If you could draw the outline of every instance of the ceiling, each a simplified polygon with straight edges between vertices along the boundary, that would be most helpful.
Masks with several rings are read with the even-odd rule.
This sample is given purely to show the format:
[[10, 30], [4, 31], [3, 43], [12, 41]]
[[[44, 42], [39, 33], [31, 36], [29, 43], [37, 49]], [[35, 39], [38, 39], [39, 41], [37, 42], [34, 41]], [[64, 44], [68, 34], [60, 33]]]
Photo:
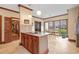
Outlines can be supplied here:
[[[29, 7], [29, 8], [33, 9], [33, 16], [35, 16], [43, 18], [54, 16], [55, 16], [67, 13], [67, 10], [73, 7], [77, 6], [77, 4], [27, 4], [29, 5], [25, 4], [24, 5]], [[0, 7], [3, 7], [8, 8], [14, 10], [19, 11], [19, 7], [17, 5], [19, 4], [0, 4]], [[36, 12], [37, 11], [39, 10], [43, 13], [39, 16], [37, 15]]]

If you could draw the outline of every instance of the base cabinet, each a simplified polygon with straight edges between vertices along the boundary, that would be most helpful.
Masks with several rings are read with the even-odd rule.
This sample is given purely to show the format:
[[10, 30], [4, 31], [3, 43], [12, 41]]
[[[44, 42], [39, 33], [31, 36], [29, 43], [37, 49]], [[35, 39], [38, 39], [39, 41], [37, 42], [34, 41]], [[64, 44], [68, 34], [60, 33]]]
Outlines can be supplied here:
[[[24, 46], [28, 51], [28, 38], [26, 34], [24, 37], [24, 44], [25, 42]], [[23, 40], [22, 39], [22, 41], [23, 41]]]
[[33, 35], [33, 53], [36, 54], [39, 52], [39, 45], [38, 47], [39, 42], [38, 39], [39, 41], [38, 37], [34, 37]]
[[21, 43], [24, 47], [25, 43], [25, 36], [24, 35], [26, 34], [22, 34], [21, 37]]
[[31, 36], [32, 35], [28, 35], [28, 40], [27, 38], [28, 41], [28, 45], [27, 43], [28, 47], [27, 45], [28, 50], [32, 53], [33, 51], [33, 40]]
[[21, 34], [21, 44], [29, 51], [34, 54], [38, 54], [39, 52], [39, 37], [34, 36], [22, 33]]

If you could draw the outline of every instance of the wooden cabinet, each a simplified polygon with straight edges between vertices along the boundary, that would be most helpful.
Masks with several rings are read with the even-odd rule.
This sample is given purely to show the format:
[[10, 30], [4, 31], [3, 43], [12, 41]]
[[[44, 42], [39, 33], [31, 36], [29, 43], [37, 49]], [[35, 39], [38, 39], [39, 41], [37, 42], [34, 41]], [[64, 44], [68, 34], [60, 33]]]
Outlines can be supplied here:
[[39, 51], [39, 38], [34, 36], [33, 37], [33, 53], [35, 54], [39, 52], [38, 49]]
[[30, 35], [22, 33], [21, 34], [21, 44], [29, 51], [34, 54], [40, 53], [39, 52], [39, 38], [35, 36]]
[[21, 36], [22, 41], [21, 39], [21, 43], [24, 47], [25, 43], [25, 37], [23, 33]]
[[31, 36], [32, 35], [28, 35], [28, 49], [32, 54], [33, 48], [33, 41], [32, 43], [33, 40]]
[[25, 38], [25, 43], [24, 41], [25, 45], [25, 48], [28, 49], [28, 35], [25, 35], [24, 40]]
[[19, 39], [19, 35], [20, 37], [19, 32], [19, 28], [20, 30], [19, 25], [19, 21], [15, 20], [11, 20], [13, 19], [10, 17], [4, 17], [4, 42], [6, 43]]
[[5, 30], [4, 39], [5, 43], [13, 41], [11, 40], [12, 34], [10, 33], [12, 33], [11, 29], [12, 30], [11, 24], [12, 26], [11, 19], [12, 18], [7, 17], [3, 18], [5, 19], [4, 23], [5, 21], [4, 25], [5, 23], [4, 27], [5, 25], [4, 32]]

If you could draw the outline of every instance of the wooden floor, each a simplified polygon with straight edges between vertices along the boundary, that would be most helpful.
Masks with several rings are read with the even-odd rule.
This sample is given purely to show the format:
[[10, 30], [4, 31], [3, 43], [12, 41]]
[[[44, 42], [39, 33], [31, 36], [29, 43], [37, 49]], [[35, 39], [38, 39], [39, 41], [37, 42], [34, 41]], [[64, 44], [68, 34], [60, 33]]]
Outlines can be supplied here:
[[23, 47], [19, 45], [20, 41], [21, 40], [17, 40], [6, 44], [0, 44], [0, 54], [30, 54], [30, 52], [29, 52]]
[[76, 42], [72, 42], [68, 41], [68, 38], [62, 38], [58, 36], [56, 36], [50, 35], [49, 37], [48, 44], [49, 50], [49, 54], [75, 54], [79, 53], [79, 48], [76, 47]]
[[17, 40], [9, 43], [4, 44], [0, 44], [0, 54], [10, 54], [14, 53], [17, 49], [19, 45], [19, 42], [21, 41]]

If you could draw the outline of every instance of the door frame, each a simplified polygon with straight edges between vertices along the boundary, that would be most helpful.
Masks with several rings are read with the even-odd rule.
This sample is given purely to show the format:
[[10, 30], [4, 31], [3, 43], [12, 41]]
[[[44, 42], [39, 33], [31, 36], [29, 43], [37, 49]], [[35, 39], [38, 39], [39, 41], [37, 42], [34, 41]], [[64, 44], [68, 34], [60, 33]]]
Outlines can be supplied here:
[[41, 28], [42, 23], [38, 21], [33, 22], [35, 23], [34, 27], [35, 25], [35, 30], [36, 32], [36, 23], [38, 23], [37, 26], [39, 23], [39, 28], [40, 26], [39, 30], [38, 28], [37, 31], [41, 32]]

